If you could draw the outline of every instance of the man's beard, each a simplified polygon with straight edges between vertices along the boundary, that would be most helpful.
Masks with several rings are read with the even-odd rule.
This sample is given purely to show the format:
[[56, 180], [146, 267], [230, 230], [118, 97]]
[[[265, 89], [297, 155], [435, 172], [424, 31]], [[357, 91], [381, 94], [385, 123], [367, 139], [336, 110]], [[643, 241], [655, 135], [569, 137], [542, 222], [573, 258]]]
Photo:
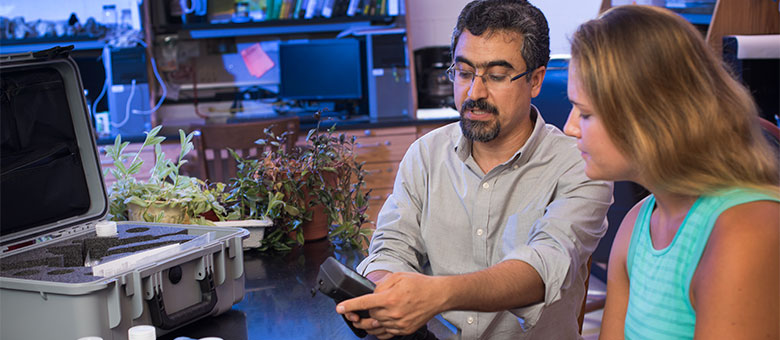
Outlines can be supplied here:
[[483, 143], [491, 141], [499, 135], [500, 131], [500, 122], [496, 119], [488, 121], [466, 119], [464, 116], [464, 112], [474, 109], [498, 116], [498, 110], [484, 99], [480, 99], [475, 101], [468, 99], [463, 103], [460, 114], [461, 116], [460, 125], [463, 135], [467, 138], [473, 141], [483, 142]]

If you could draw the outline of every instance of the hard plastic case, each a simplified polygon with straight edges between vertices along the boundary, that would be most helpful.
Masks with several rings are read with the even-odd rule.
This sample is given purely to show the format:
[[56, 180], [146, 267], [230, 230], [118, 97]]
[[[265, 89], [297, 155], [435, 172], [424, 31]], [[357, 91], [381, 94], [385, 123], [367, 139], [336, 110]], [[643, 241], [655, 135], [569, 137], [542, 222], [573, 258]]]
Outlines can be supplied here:
[[[77, 66], [68, 55], [71, 48], [57, 47], [46, 51], [0, 56], [0, 136], [1, 142], [0, 212], [0, 338], [5, 340], [26, 339], [76, 339], [87, 336], [99, 336], [105, 339], [127, 339], [129, 327], [140, 325], [155, 325], [159, 336], [179, 327], [228, 310], [244, 296], [244, 276], [242, 239], [248, 236], [246, 229], [236, 228], [129, 222], [118, 222], [118, 236], [108, 239], [96, 237], [95, 224], [106, 217], [108, 202], [90, 119]], [[84, 253], [107, 260], [120, 258], [159, 246], [190, 241], [203, 235], [208, 241], [164, 258], [105, 277], [94, 276], [91, 267], [85, 266]]]

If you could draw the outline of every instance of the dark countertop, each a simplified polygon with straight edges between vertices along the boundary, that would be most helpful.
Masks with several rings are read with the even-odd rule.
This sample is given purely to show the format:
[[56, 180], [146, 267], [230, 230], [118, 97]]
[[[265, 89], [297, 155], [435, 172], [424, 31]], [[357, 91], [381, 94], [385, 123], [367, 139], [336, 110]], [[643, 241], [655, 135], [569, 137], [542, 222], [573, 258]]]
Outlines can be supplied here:
[[[158, 340], [173, 340], [177, 337], [187, 337], [195, 339], [212, 336], [228, 340], [296, 339], [357, 339], [340, 315], [335, 312], [335, 302], [323, 294], [319, 293], [312, 297], [311, 290], [314, 287], [320, 264], [331, 255], [354, 269], [363, 257], [360, 252], [353, 250], [343, 250], [334, 248], [328, 240], [307, 241], [304, 246], [294, 249], [290, 253], [280, 256], [269, 256], [250, 251], [244, 252], [245, 278], [245, 297], [229, 311], [219, 316], [206, 318], [158, 338]], [[441, 340], [453, 336], [453, 332], [436, 317], [428, 323], [428, 330]], [[377, 339], [370, 335], [364, 339]]]
[[[323, 117], [320, 127], [326, 129], [335, 124], [337, 130], [365, 129], [410, 126], [415, 126], [425, 124], [448, 123], [458, 120], [458, 118], [432, 119], [416, 119], [408, 117], [397, 117], [374, 120], [365, 115], [360, 115], [347, 118], [331, 117]], [[242, 115], [233, 117], [228, 119], [228, 123], [246, 122], [269, 119], [265, 116]], [[312, 119], [302, 119], [300, 124], [302, 132], [306, 132], [311, 129], [316, 127], [316, 121]]]

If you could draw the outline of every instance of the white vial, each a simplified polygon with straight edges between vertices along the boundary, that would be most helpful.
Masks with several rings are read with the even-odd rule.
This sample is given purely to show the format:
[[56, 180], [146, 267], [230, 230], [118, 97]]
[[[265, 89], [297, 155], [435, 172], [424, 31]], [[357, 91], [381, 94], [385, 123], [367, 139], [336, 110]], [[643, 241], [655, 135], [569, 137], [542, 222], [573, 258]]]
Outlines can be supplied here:
[[95, 226], [96, 233], [98, 237], [111, 237], [117, 235], [117, 223], [114, 221], [98, 221]]
[[131, 327], [128, 331], [128, 340], [156, 340], [156, 331], [155, 327], [147, 325], [142, 325], [138, 326]]

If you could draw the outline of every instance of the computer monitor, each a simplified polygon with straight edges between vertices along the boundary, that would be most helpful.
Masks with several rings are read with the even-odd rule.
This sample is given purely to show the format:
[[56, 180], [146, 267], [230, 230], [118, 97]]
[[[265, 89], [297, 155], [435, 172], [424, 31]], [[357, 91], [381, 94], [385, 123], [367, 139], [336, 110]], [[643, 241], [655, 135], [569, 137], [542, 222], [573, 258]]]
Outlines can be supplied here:
[[327, 100], [358, 99], [362, 98], [360, 43], [354, 39], [328, 39], [302, 42], [284, 42], [279, 44], [279, 55], [280, 75], [279, 96], [284, 99], [305, 100]]

